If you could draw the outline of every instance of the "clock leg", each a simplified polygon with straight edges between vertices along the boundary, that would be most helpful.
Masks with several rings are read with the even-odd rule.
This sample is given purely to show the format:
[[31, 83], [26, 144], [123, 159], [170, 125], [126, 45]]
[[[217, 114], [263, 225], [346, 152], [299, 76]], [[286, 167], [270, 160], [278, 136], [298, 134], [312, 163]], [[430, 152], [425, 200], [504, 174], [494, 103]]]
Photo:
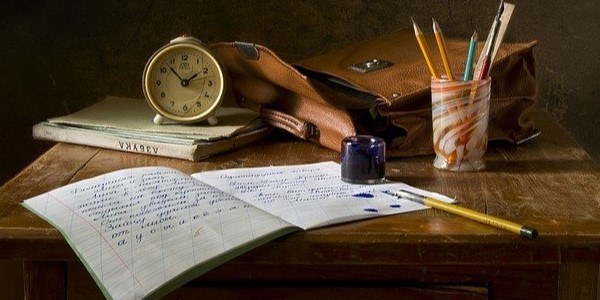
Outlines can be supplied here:
[[160, 114], [156, 114], [153, 120], [154, 123], [158, 125], [162, 125], [162, 124], [164, 120], [163, 118]]
[[207, 120], [209, 124], [213, 126], [217, 124], [218, 123], [218, 119], [213, 115], [211, 116], [210, 116]]

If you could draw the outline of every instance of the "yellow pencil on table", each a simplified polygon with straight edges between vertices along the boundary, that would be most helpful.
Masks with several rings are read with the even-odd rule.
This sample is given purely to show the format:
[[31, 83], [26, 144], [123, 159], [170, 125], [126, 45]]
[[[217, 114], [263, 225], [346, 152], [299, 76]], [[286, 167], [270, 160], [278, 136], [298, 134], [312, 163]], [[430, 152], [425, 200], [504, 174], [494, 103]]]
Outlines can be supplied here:
[[531, 239], [535, 239], [538, 234], [537, 230], [526, 225], [519, 224], [496, 217], [485, 214], [459, 206], [441, 201], [433, 198], [422, 196], [406, 190], [399, 190], [395, 191], [387, 191], [386, 193], [400, 198], [409, 200], [447, 212], [490, 225], [499, 228], [512, 232]]
[[433, 27], [434, 33], [440, 54], [441, 55], [444, 68], [445, 69], [448, 80], [453, 81], [454, 77], [449, 61], [445, 42], [443, 34], [439, 25], [435, 20], [436, 19], [432, 19], [433, 21]]
[[426, 62], [431, 74], [433, 78], [439, 78], [439, 74], [433, 63], [428, 47], [423, 34], [422, 32], [414, 20], [414, 19], [411, 18], [413, 25], [416, 38]]

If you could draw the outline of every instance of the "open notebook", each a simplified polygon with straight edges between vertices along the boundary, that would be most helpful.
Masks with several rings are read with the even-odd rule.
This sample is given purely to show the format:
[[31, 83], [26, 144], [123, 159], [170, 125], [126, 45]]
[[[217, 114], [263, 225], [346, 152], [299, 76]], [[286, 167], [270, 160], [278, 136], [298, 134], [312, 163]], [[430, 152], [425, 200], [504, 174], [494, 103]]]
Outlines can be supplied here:
[[303, 165], [230, 169], [197, 173], [190, 176], [174, 169], [162, 167], [146, 167], [121, 170], [71, 184], [24, 201], [24, 206], [56, 227], [70, 244], [107, 298], [124, 299], [158, 298], [224, 262], [248, 250], [288, 233], [368, 218], [402, 213], [427, 208], [422, 205], [392, 196], [385, 192], [402, 189], [450, 202], [449, 198], [398, 183], [374, 185], [352, 185], [340, 180], [340, 165], [332, 162]]

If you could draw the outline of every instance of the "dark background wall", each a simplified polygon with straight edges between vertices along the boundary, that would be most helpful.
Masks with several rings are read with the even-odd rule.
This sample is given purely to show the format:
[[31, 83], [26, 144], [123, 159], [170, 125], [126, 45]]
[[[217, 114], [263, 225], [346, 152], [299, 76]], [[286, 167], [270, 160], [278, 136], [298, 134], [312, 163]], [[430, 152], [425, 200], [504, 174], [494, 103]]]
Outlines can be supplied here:
[[[155, 49], [181, 33], [190, 33], [207, 42], [242, 40], [265, 44], [287, 60], [292, 61], [340, 47], [351, 42], [411, 26], [410, 17], [414, 17], [427, 34], [431, 34], [430, 19], [435, 16], [447, 36], [468, 38], [475, 29], [482, 37], [486, 35], [499, 1], [465, 0], [293, 0], [289, 1], [267, 0], [244, 1], [240, 0], [125, 1], [105, 0], [71, 1], [65, 0], [44, 1], [36, 0], [26, 1], [8, 0], [0, 8], [0, 139], [0, 182], [4, 182], [53, 144], [31, 139], [31, 126], [48, 118], [73, 112], [97, 101], [107, 94], [141, 98], [141, 73], [146, 60]], [[504, 41], [526, 41], [537, 39], [541, 42], [536, 50], [539, 88], [539, 108], [551, 112], [586, 148], [596, 160], [600, 160], [599, 129], [600, 125], [598, 35], [599, 1], [529, 0], [513, 1], [517, 6]]]

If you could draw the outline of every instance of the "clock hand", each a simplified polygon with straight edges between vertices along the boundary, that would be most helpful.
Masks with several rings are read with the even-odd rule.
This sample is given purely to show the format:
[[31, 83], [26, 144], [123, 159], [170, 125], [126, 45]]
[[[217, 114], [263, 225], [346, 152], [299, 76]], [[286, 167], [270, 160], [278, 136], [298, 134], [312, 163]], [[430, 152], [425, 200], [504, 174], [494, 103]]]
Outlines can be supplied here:
[[196, 73], [186, 80], [191, 81], [193, 80], [193, 79], [197, 77], [200, 72], [199, 72], [197, 73]]
[[195, 79], [197, 80], [200, 79], [205, 79], [213, 76], [206, 75], [208, 76], [201, 76], [199, 77], [197, 76], [203, 73], [201, 70], [200, 72], [198, 72], [194, 74], [189, 78], [188, 79], [189, 83], [190, 82]]
[[183, 80], [179, 75], [173, 68], [174, 67], [169, 66], [169, 68], [172, 72], [173, 73], [181, 80]]
[[197, 77], [201, 74], [204, 73], [204, 76], [199, 77], [202, 78], [208, 78], [213, 77], [215, 76], [207, 73], [204, 72], [207, 72], [202, 70], [194, 74], [189, 78], [188, 77], [188, 81], [191, 81]]
[[175, 74], [180, 81], [181, 86], [183, 87], [187, 87], [189, 84], [189, 79], [182, 79], [178, 73], [170, 66], [169, 65], [170, 70]]

